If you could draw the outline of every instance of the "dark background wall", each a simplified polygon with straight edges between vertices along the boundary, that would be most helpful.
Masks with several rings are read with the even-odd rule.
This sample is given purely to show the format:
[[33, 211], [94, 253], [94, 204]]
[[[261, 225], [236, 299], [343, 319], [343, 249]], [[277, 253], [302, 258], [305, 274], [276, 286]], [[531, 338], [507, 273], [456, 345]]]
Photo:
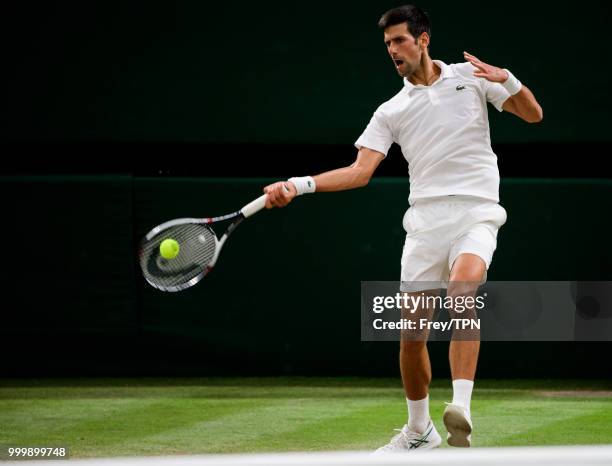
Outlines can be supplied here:
[[[5, 97], [0, 112], [0, 191], [4, 221], [0, 236], [4, 256], [0, 375], [163, 374], [331, 374], [397, 375], [396, 345], [359, 342], [359, 280], [397, 280], [403, 235], [401, 221], [408, 197], [407, 168], [396, 146], [365, 190], [300, 198], [290, 209], [266, 213], [241, 227], [225, 250], [218, 269], [199, 286], [182, 294], [166, 295], [144, 286], [135, 262], [135, 250], [142, 234], [153, 225], [172, 217], [221, 214], [255, 197], [265, 183], [281, 177], [313, 173], [351, 163], [356, 153], [352, 146], [377, 106], [402, 86], [387, 56], [376, 22], [383, 12], [397, 3], [341, 2], [294, 4], [275, 2], [180, 2], [48, 2], [34, 9], [24, 3], [7, 6], [2, 21]], [[501, 197], [510, 217], [502, 232], [490, 278], [504, 280], [610, 280], [609, 217], [612, 190], [607, 162], [610, 153], [608, 33], [609, 4], [590, 0], [578, 3], [516, 2], [509, 5], [487, 2], [423, 2], [433, 21], [432, 55], [449, 63], [459, 61], [464, 49], [495, 65], [508, 67], [533, 90], [544, 108], [544, 122], [533, 126], [490, 108], [493, 141], [503, 179]], [[609, 343], [483, 344], [480, 376], [610, 376]], [[444, 364], [446, 344], [432, 344], [436, 375], [449, 375]], [[286, 273], [294, 260], [306, 265], [294, 273]]]
[[[240, 142], [349, 144], [356, 140], [376, 107], [397, 92], [402, 84], [393, 67], [376, 24], [383, 11], [402, 2], [347, 1], [292, 3], [277, 1], [249, 2], [124, 2], [92, 1], [88, 2], [46, 2], [34, 10], [26, 3], [14, 2], [3, 15], [7, 34], [4, 75], [9, 81], [2, 134], [7, 139], [196, 142]], [[465, 49], [487, 62], [510, 69], [537, 94], [545, 110], [544, 123], [535, 127], [492, 112], [493, 138], [499, 143], [545, 141], [609, 141], [608, 112], [610, 106], [608, 53], [610, 4], [596, 0], [545, 2], [518, 0], [513, 2], [469, 1], [425, 1], [420, 4], [430, 15], [432, 23], [431, 55], [448, 63], [463, 62], [462, 53]]]

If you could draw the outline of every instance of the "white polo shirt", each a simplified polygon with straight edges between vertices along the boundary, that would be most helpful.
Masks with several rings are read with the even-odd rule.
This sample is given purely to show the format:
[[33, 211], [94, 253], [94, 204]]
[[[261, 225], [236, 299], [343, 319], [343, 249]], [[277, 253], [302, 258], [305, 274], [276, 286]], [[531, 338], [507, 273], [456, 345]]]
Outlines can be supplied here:
[[382, 153], [386, 156], [392, 142], [398, 143], [408, 163], [410, 188], [409, 204], [416, 199], [455, 194], [476, 196], [499, 202], [499, 174], [496, 156], [491, 147], [487, 107], [487, 101], [492, 103], [501, 112], [504, 101], [511, 95], [500, 85], [472, 75], [475, 69], [469, 62], [448, 65], [438, 60], [433, 60], [442, 70], [438, 80], [429, 86], [414, 85], [404, 78], [404, 86], [400, 92], [377, 109], [365, 130], [355, 143], [356, 148], [365, 147]]

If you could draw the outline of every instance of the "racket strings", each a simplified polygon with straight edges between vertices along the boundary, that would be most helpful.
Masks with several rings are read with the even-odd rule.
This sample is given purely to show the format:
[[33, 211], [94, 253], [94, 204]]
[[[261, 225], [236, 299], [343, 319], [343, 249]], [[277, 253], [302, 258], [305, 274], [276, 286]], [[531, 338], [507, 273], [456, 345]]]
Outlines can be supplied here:
[[[178, 290], [191, 281], [204, 274], [208, 265], [213, 259], [216, 249], [216, 238], [213, 231], [204, 224], [187, 223], [173, 226], [164, 230], [148, 241], [144, 241], [141, 246], [140, 263], [145, 277], [149, 283], [158, 288], [166, 290]], [[163, 258], [160, 253], [160, 243], [170, 237], [179, 243], [179, 251], [177, 257], [170, 259]]]

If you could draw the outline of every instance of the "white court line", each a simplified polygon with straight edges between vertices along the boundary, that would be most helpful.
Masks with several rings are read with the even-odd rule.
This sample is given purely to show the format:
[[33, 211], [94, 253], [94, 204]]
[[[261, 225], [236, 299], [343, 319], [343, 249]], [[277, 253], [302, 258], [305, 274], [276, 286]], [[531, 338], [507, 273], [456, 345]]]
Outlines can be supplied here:
[[[332, 452], [298, 453], [244, 454], [148, 457], [124, 457], [97, 459], [27, 461], [27, 466], [162, 466], [313, 466], [332, 466], [347, 465], [354, 466], [413, 465], [436, 466], [440, 465], [465, 466], [559, 466], [612, 465], [612, 445], [597, 446], [547, 447], [513, 447], [493, 448], [447, 449], [388, 455], [381, 457], [371, 456], [370, 452]], [[0, 464], [15, 465], [16, 461], [2, 461]]]

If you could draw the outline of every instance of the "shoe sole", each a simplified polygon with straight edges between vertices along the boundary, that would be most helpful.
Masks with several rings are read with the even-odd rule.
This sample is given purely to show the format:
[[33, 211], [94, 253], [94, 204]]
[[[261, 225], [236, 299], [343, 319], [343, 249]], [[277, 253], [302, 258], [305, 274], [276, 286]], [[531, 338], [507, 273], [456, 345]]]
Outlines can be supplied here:
[[471, 446], [471, 441], [469, 437], [471, 435], [472, 429], [461, 408], [453, 406], [447, 406], [443, 415], [443, 421], [448, 432], [447, 443], [451, 446], [455, 447], [466, 448]]

